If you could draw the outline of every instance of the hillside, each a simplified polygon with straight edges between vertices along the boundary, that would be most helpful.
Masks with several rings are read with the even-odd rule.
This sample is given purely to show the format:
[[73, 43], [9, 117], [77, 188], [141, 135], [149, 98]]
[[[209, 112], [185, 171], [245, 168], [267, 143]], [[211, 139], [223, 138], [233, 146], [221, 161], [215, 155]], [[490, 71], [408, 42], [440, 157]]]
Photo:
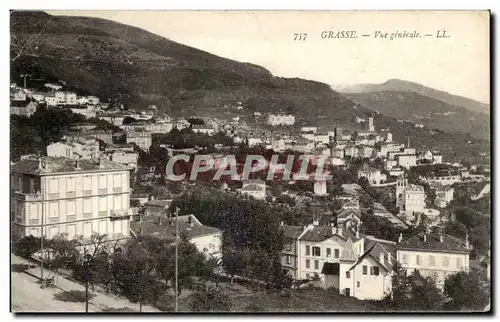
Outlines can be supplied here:
[[[353, 121], [358, 116], [363, 117], [375, 113], [366, 107], [355, 107], [353, 103], [322, 83], [296, 78], [291, 79], [276, 77], [262, 67], [227, 59], [177, 43], [141, 29], [102, 19], [93, 18], [54, 16], [39, 12], [12, 12], [11, 20], [11, 80], [22, 84], [20, 74], [29, 73], [28, 86], [33, 87], [42, 86], [47, 81], [63, 82], [78, 93], [91, 93], [98, 96], [103, 100], [111, 99], [119, 101], [131, 108], [142, 109], [151, 104], [173, 116], [222, 116], [229, 117], [237, 113], [248, 120], [255, 110], [264, 113], [280, 111], [295, 113], [298, 124], [318, 124], [324, 129], [333, 129], [336, 125], [354, 129], [360, 126]], [[490, 151], [486, 142], [475, 140], [468, 135], [452, 135], [444, 132], [413, 128], [412, 124], [398, 123], [396, 119], [377, 114], [375, 120], [377, 128], [389, 128], [394, 135], [394, 139], [405, 141], [407, 136], [412, 136], [412, 146], [440, 150], [451, 159], [458, 153], [463, 158], [476, 158], [479, 151]], [[245, 109], [239, 113], [226, 107], [238, 101], [242, 102]]]
[[392, 79], [380, 84], [361, 84], [335, 87], [339, 92], [352, 94], [354, 93], [380, 92], [385, 91], [412, 92], [438, 100], [453, 106], [465, 108], [470, 111], [479, 113], [490, 114], [490, 108], [489, 104], [482, 103], [465, 97], [451, 94], [444, 91], [440, 91], [420, 84], [408, 81], [396, 79]]
[[345, 97], [357, 103], [386, 115], [388, 115], [414, 123], [419, 124], [419, 123], [431, 128], [438, 128], [450, 133], [469, 133], [475, 137], [486, 140], [490, 138], [490, 116], [485, 114], [473, 112], [462, 107], [451, 105], [439, 100], [413, 92], [397, 91], [386, 91], [344, 94]]

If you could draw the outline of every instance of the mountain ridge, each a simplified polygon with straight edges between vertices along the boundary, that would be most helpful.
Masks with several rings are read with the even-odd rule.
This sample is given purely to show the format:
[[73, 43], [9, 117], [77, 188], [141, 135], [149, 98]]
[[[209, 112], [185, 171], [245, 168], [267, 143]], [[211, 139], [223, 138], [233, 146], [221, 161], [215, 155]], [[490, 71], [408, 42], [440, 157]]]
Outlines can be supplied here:
[[[358, 106], [324, 83], [297, 78], [285, 78], [273, 76], [267, 69], [256, 65], [234, 61], [183, 45], [138, 28], [103, 19], [72, 16], [68, 17], [30, 12], [12, 12], [11, 17], [11, 56], [19, 58], [11, 63], [11, 81], [22, 82], [21, 74], [32, 74], [27, 80], [29, 86], [43, 86], [44, 81], [65, 81], [72, 91], [90, 93], [98, 96], [103, 100], [116, 100], [131, 108], [142, 110], [153, 104], [163, 111], [174, 116], [203, 116], [228, 118], [237, 114], [248, 121], [253, 121], [253, 112], [270, 113], [288, 112], [296, 115], [297, 125], [313, 124], [330, 129], [339, 126], [354, 129], [362, 125], [355, 123], [356, 118], [375, 114], [375, 120], [378, 128], [390, 128], [395, 140], [404, 141], [407, 136], [412, 136], [412, 142], [423, 149], [437, 149], [450, 156], [466, 151], [472, 158], [478, 149], [488, 150], [483, 141], [476, 140], [468, 135], [454, 135], [438, 130], [414, 128], [411, 124], [401, 123], [389, 116], [378, 114], [366, 107]], [[237, 102], [242, 102], [245, 108], [240, 113], [227, 108]]]
[[393, 78], [379, 84], [368, 83], [348, 85], [332, 85], [332, 87], [341, 93], [354, 94], [371, 92], [390, 91], [401, 91], [414, 92], [421, 95], [430, 97], [444, 102], [451, 105], [465, 108], [474, 112], [482, 113], [490, 115], [490, 105], [464, 96], [453, 94], [427, 86], [415, 82]]

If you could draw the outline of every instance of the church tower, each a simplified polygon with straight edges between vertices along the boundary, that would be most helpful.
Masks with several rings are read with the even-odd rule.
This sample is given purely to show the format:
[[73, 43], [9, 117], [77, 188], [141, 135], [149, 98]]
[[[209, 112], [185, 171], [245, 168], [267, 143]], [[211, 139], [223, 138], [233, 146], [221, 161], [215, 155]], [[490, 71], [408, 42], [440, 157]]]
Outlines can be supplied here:
[[369, 117], [368, 120], [368, 131], [373, 132], [375, 131], [374, 123], [374, 119], [373, 117]]
[[396, 207], [399, 207], [400, 211], [404, 209], [404, 195], [406, 188], [408, 184], [408, 180], [407, 179], [406, 180], [402, 174], [397, 180], [396, 187]]

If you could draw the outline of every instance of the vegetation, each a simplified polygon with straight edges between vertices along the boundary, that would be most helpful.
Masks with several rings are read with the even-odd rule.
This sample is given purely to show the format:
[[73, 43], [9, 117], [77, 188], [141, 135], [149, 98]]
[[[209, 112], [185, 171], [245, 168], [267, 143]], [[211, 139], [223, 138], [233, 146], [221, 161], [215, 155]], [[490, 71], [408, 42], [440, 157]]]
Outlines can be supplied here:
[[472, 270], [469, 272], [461, 272], [448, 276], [444, 285], [444, 293], [452, 300], [449, 307], [453, 309], [481, 311], [490, 303], [490, 286], [484, 275], [484, 273], [477, 270]]

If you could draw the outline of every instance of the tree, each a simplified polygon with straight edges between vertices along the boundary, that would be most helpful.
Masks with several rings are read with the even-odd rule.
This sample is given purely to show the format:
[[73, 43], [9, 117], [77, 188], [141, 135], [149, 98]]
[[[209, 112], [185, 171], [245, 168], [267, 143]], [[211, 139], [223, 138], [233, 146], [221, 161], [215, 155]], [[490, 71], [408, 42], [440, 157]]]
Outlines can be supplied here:
[[240, 275], [246, 267], [246, 260], [245, 255], [241, 253], [241, 251], [233, 249], [228, 249], [223, 252], [222, 260], [223, 266], [225, 270], [230, 276], [231, 283], [233, 283], [234, 277], [236, 275]]
[[41, 239], [32, 235], [28, 235], [18, 240], [13, 244], [14, 252], [17, 255], [28, 259], [28, 267], [32, 266], [31, 265], [31, 259], [32, 255], [41, 249]]
[[134, 303], [139, 303], [139, 310], [142, 311], [143, 303], [154, 302], [159, 293], [158, 284], [153, 274], [154, 269], [157, 265], [157, 259], [147, 249], [145, 245], [142, 245], [141, 241], [136, 240], [129, 244], [126, 253], [115, 259], [121, 261], [121, 275], [119, 278], [122, 291], [124, 296]]
[[457, 309], [482, 310], [490, 301], [489, 287], [485, 287], [488, 285], [486, 278], [481, 276], [480, 272], [476, 270], [472, 270], [469, 272], [462, 271], [454, 274], [447, 277], [444, 284], [444, 292], [448, 297], [452, 299], [452, 306]]
[[92, 234], [88, 244], [80, 246], [83, 250], [72, 267], [74, 276], [77, 280], [84, 282], [85, 286], [86, 312], [88, 312], [89, 298], [89, 286], [92, 285], [99, 280], [99, 275], [100, 270], [98, 268], [101, 264], [98, 259], [98, 255], [107, 250], [106, 249], [105, 241], [107, 237], [106, 235]]
[[202, 284], [197, 284], [194, 288], [194, 292], [192, 293], [191, 298], [190, 306], [193, 311], [200, 312], [208, 312], [212, 311], [217, 312], [222, 312], [229, 311], [232, 305], [231, 300], [228, 294], [223, 291], [220, 286], [211, 284]]

